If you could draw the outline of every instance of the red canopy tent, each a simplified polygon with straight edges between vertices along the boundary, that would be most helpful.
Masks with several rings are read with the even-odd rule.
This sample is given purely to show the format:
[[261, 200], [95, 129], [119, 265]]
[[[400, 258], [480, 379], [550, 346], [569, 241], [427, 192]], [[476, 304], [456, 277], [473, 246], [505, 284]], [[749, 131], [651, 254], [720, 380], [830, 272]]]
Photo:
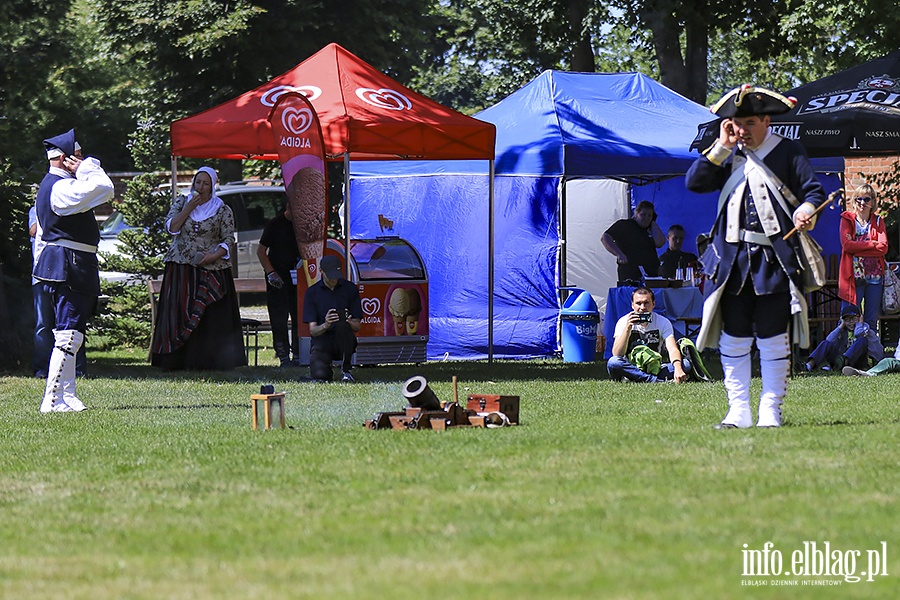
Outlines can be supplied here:
[[327, 160], [344, 160], [344, 236], [350, 240], [349, 160], [489, 160], [488, 275], [488, 357], [492, 359], [493, 321], [493, 259], [494, 231], [493, 184], [496, 128], [494, 124], [478, 120], [441, 105], [403, 86], [333, 42], [284, 74], [229, 101], [195, 115], [171, 123], [173, 191], [178, 157], [234, 159], [278, 159], [276, 143], [268, 121], [269, 114], [281, 94], [291, 91], [303, 93], [315, 109], [322, 127]]
[[279, 95], [289, 91], [298, 91], [308, 98], [316, 111], [323, 129], [328, 159], [339, 160], [348, 155], [351, 160], [366, 159], [388, 160], [393, 158], [439, 160], [474, 159], [492, 160], [494, 156], [495, 127], [441, 105], [403, 86], [333, 42], [284, 74], [227, 102], [195, 115], [172, 122], [170, 131], [173, 156], [233, 159], [252, 158], [277, 160], [277, 151], [267, 118]]

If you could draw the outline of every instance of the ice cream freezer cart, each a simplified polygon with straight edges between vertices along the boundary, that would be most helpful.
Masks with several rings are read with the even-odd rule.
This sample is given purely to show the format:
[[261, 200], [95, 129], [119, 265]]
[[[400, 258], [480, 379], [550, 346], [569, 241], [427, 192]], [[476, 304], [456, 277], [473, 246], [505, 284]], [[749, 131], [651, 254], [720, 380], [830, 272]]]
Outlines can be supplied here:
[[[350, 264], [349, 279], [359, 287], [363, 314], [361, 328], [357, 335], [358, 345], [354, 361], [358, 365], [371, 365], [391, 363], [417, 363], [426, 361], [429, 324], [427, 271], [420, 254], [409, 242], [398, 237], [391, 236], [368, 239], [351, 239], [349, 250]], [[305, 323], [298, 329], [301, 337], [301, 362], [308, 365], [309, 331]], [[335, 240], [328, 240], [325, 255], [337, 255], [343, 262], [345, 253], [343, 245]], [[298, 281], [298, 309], [301, 316], [305, 281]]]

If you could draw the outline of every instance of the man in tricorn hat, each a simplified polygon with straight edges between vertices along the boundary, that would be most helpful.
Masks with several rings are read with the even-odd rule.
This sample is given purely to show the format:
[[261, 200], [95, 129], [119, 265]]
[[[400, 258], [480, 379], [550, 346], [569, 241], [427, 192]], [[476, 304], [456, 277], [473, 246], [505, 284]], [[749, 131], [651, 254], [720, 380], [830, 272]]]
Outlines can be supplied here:
[[41, 413], [58, 412], [78, 412], [86, 408], [75, 393], [75, 357], [83, 342], [88, 317], [93, 314], [99, 293], [99, 270], [96, 256], [99, 232], [93, 208], [110, 200], [113, 195], [113, 184], [96, 159], [91, 157], [83, 159], [76, 155], [75, 130], [44, 140], [50, 167], [37, 192], [36, 208], [45, 246], [34, 266], [33, 276], [43, 284], [45, 292], [50, 294], [55, 311], [54, 345], [49, 362], [47, 383], [40, 409]]
[[770, 115], [787, 113], [797, 101], [765, 89], [744, 85], [729, 92], [710, 109], [721, 118], [719, 139], [695, 161], [686, 174], [687, 189], [703, 194], [720, 189], [719, 208], [708, 249], [702, 260], [705, 273], [713, 287], [704, 304], [703, 321], [696, 347], [719, 346], [730, 410], [717, 428], [747, 428], [753, 425], [750, 406], [751, 350], [754, 338], [759, 351], [762, 382], [757, 427], [779, 427], [782, 423], [782, 402], [786, 393], [790, 364], [789, 323], [793, 317], [796, 342], [808, 347], [808, 325], [806, 321], [806, 306], [800, 282], [799, 236], [782, 239], [794, 227], [804, 231], [814, 226], [814, 209], [825, 201], [825, 195], [801, 145], [770, 132]]

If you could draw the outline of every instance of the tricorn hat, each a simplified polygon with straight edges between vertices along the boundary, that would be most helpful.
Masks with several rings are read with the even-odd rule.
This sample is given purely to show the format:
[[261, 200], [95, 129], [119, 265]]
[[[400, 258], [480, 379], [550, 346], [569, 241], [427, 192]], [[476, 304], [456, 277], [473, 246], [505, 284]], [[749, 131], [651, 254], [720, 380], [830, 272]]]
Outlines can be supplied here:
[[783, 114], [791, 110], [797, 103], [796, 98], [784, 96], [773, 91], [745, 84], [732, 90], [726, 94], [715, 104], [709, 110], [721, 118], [728, 118]]
[[70, 129], [69, 131], [51, 138], [42, 141], [47, 151], [48, 159], [56, 158], [65, 155], [73, 155], [75, 151], [75, 133], [74, 129]]

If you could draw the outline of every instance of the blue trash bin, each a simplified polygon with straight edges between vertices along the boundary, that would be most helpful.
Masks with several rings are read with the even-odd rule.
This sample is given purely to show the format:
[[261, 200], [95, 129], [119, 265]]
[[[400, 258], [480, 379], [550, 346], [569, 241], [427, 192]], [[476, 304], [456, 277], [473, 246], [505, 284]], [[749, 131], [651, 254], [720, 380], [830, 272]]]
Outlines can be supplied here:
[[572, 289], [561, 310], [562, 346], [564, 362], [590, 362], [595, 361], [597, 332], [599, 321], [598, 307], [590, 294], [584, 290]]

